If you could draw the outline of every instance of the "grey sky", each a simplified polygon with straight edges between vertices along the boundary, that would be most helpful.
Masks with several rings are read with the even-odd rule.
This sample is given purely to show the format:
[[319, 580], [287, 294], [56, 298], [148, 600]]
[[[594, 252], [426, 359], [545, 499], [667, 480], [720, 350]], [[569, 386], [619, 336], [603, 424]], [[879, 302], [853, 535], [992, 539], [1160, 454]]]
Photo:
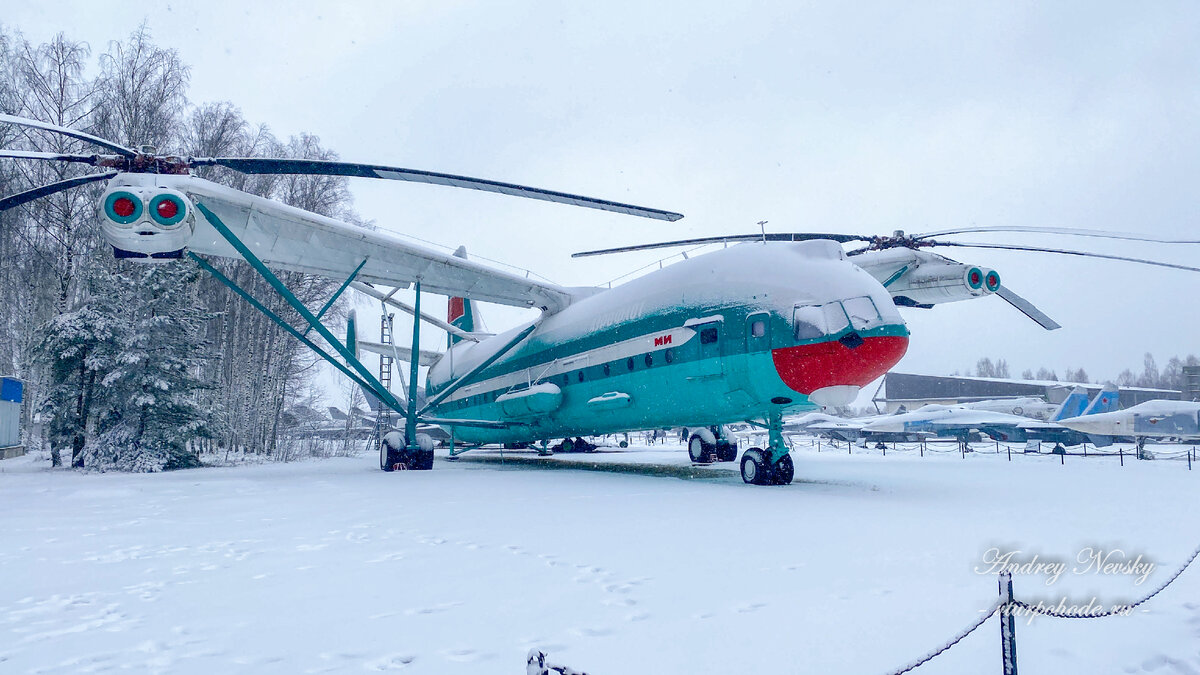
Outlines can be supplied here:
[[[192, 69], [192, 102], [230, 99], [254, 122], [267, 123], [280, 136], [308, 130], [345, 158], [488, 177], [680, 211], [688, 217], [672, 224], [447, 188], [365, 181], [352, 183], [358, 211], [381, 226], [526, 267], [567, 286], [601, 283], [667, 254], [656, 252], [574, 262], [568, 255], [578, 249], [755, 230], [760, 219], [773, 231], [918, 232], [962, 225], [1048, 225], [1180, 235], [1198, 233], [1200, 157], [1200, 5], [1193, 3], [658, 3], [287, 2], [37, 3], [4, 1], [1, 21], [39, 42], [60, 30], [102, 52], [108, 40], [126, 36], [145, 17], [158, 42], [176, 47]], [[898, 370], [939, 374], [968, 368], [981, 356], [1006, 358], [1013, 369], [1083, 367], [1097, 380], [1139, 365], [1146, 350], [1160, 358], [1199, 351], [1198, 274], [1106, 262], [959, 249], [945, 255], [996, 268], [1006, 283], [1065, 326], [1049, 334], [995, 298], [906, 312], [914, 339]], [[1200, 245], [1187, 249], [1010, 235], [989, 240], [1033, 242], [1196, 264]], [[505, 328], [522, 316], [513, 310], [487, 307], [491, 328]]]

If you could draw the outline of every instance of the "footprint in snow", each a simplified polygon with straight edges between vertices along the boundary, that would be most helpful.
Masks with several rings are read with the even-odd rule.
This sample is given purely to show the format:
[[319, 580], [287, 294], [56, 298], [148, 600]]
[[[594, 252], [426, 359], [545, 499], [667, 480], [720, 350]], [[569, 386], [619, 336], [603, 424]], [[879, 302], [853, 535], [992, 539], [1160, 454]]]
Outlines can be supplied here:
[[396, 670], [408, 667], [415, 661], [415, 656], [407, 654], [398, 654], [383, 657], [369, 661], [364, 663], [364, 667], [369, 670], [381, 671]]
[[767, 603], [750, 603], [750, 604], [739, 606], [736, 611], [739, 613], [750, 613], [767, 606]]

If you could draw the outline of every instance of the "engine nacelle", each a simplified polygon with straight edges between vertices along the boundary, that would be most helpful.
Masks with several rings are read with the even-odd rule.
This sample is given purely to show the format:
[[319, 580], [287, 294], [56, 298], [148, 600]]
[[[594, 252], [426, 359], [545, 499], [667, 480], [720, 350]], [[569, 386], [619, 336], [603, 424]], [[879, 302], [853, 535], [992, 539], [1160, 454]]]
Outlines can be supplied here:
[[113, 246], [116, 257], [148, 262], [171, 260], [181, 258], [195, 231], [195, 210], [189, 198], [178, 190], [156, 186], [152, 180], [143, 185], [129, 184], [112, 184], [99, 201], [99, 217], [102, 233], [106, 241]]
[[969, 265], [954, 263], [923, 264], [905, 274], [888, 287], [888, 291], [897, 299], [904, 298], [909, 304], [928, 305], [974, 298], [994, 293], [1001, 287], [1000, 275], [995, 270]]

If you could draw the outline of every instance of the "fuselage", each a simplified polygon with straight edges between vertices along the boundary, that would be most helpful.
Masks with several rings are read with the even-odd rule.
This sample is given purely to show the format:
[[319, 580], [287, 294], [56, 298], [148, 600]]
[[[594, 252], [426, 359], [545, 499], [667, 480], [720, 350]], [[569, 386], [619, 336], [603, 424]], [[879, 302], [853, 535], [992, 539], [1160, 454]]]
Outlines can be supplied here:
[[[436, 417], [509, 422], [507, 430], [457, 427], [455, 437], [467, 443], [516, 442], [677, 426], [703, 426], [764, 417], [770, 410], [791, 411], [848, 403], [860, 388], [883, 374], [905, 354], [909, 334], [887, 290], [874, 278], [846, 259], [839, 244], [814, 241], [783, 244], [743, 244], [687, 260], [613, 288], [585, 296], [558, 312], [541, 317], [531, 335], [434, 408]], [[433, 396], [502, 348], [528, 324], [477, 343], [460, 342], [429, 370], [426, 394]]]
[[1123, 410], [1069, 418], [1059, 421], [1062, 426], [1084, 433], [1114, 436], [1150, 437], [1200, 438], [1200, 403], [1163, 400], [1151, 400]]

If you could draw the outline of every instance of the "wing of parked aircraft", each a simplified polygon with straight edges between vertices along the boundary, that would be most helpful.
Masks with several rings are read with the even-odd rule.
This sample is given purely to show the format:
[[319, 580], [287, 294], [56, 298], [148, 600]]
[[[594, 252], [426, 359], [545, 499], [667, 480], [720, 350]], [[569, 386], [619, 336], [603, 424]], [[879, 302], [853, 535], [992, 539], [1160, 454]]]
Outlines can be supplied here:
[[159, 176], [160, 184], [186, 193], [199, 208], [195, 220], [195, 233], [187, 245], [192, 252], [238, 258], [239, 254], [204, 213], [207, 208], [262, 261], [274, 267], [323, 275], [332, 278], [346, 278], [356, 273], [355, 280], [405, 288], [419, 280], [423, 291], [513, 306], [543, 308], [554, 312], [568, 305], [573, 299], [594, 292], [589, 289], [570, 289], [489, 267], [365, 228], [361, 228], [191, 176]]

